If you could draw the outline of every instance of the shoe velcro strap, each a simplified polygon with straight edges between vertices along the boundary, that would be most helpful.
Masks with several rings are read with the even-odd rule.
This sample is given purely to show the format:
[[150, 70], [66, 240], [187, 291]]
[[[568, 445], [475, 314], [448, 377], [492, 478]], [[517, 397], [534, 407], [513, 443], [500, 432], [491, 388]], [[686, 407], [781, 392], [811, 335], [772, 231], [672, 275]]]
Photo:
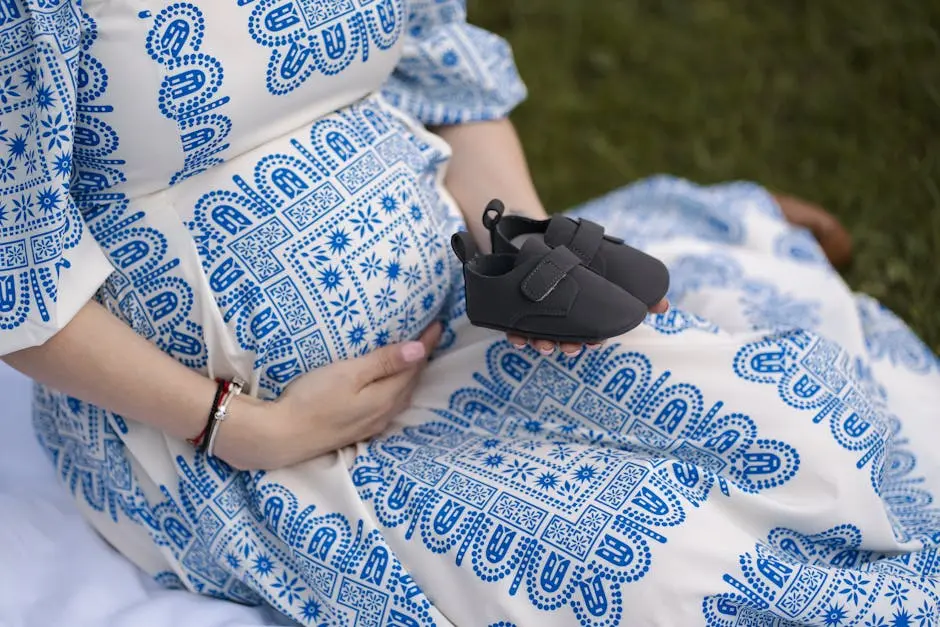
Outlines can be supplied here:
[[604, 227], [592, 221], [581, 219], [575, 232], [571, 240], [567, 245], [569, 249], [581, 259], [584, 264], [590, 264], [598, 252], [602, 243], [605, 238], [605, 232]]
[[581, 264], [581, 260], [572, 252], [564, 246], [559, 246], [543, 257], [536, 266], [522, 281], [521, 290], [526, 297], [535, 302], [540, 302], [549, 296], [558, 285], [570, 272]]

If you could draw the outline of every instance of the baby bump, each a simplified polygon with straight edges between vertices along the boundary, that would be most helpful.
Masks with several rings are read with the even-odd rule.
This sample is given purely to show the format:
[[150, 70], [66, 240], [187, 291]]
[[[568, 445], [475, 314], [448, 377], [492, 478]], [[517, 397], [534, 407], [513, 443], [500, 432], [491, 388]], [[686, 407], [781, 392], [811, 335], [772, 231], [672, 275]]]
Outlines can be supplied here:
[[263, 388], [275, 392], [297, 375], [331, 362], [358, 356], [388, 343], [414, 338], [437, 316], [451, 288], [456, 265], [449, 253], [448, 238], [456, 226], [454, 211], [439, 190], [436, 169], [445, 156], [377, 103], [367, 102], [314, 123], [306, 134], [259, 156], [238, 165], [227, 186], [201, 195], [189, 225], [222, 316], [242, 350], [253, 353]]

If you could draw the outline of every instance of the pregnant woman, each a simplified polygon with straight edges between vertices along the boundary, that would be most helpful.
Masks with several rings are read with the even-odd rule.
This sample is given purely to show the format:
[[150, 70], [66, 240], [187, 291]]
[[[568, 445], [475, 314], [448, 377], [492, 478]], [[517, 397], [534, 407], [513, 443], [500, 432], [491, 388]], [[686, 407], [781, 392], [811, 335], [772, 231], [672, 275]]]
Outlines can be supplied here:
[[935, 625], [938, 613], [940, 456], [936, 444], [940, 373], [936, 357], [891, 313], [847, 288], [809, 232], [785, 219], [810, 210], [745, 183], [704, 188], [666, 177], [642, 181], [574, 210], [669, 264], [671, 310], [659, 302], [643, 326], [594, 349], [499, 335], [467, 324], [459, 263], [448, 247], [451, 234], [465, 227], [486, 247], [481, 210], [495, 196], [519, 213], [545, 218], [507, 115], [526, 94], [503, 40], [467, 25], [460, 0], [267, 0], [209, 1], [1, 0], [0, 16], [0, 356], [36, 380], [35, 424], [39, 439], [87, 519], [115, 548], [164, 584], [243, 603], [268, 603], [295, 622], [311, 625]]

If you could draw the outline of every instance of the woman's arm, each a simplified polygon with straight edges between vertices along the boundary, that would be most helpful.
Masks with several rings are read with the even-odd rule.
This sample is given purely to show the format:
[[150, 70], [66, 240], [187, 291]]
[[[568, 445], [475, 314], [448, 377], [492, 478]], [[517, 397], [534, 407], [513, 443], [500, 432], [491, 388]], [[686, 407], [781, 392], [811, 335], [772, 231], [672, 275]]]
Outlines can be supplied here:
[[211, 380], [183, 366], [138, 335], [100, 305], [90, 301], [63, 329], [44, 344], [4, 356], [3, 360], [15, 369], [37, 381], [74, 397], [159, 429], [176, 438], [183, 439], [195, 437], [205, 425], [216, 387]]
[[[242, 394], [230, 406], [230, 415], [220, 430], [215, 453], [231, 465], [244, 469], [271, 469], [301, 462], [380, 433], [394, 416], [406, 407], [420, 374], [440, 337], [440, 328], [433, 324], [418, 341], [386, 346], [364, 356], [318, 368], [296, 379], [276, 402], [264, 402]], [[178, 363], [96, 303], [90, 302], [60, 331], [43, 345], [2, 356], [2, 360], [26, 375], [74, 397], [158, 429], [179, 440], [195, 437], [205, 427], [217, 385], [205, 376]]]
[[[483, 211], [490, 200], [498, 197], [510, 211], [539, 219], [546, 218], [547, 214], [533, 183], [519, 138], [511, 122], [507, 119], [470, 123], [432, 129], [450, 144], [453, 154], [445, 184], [459, 205], [469, 229], [481, 250], [490, 251], [489, 236], [481, 220]], [[545, 355], [551, 355], [556, 349], [556, 342], [508, 334], [507, 339], [519, 349], [528, 343]], [[582, 345], [563, 343], [558, 348], [567, 354], [574, 355], [583, 349]]]
[[471, 233], [484, 251], [489, 251], [489, 237], [481, 222], [482, 213], [488, 202], [496, 197], [502, 200], [509, 211], [543, 219], [547, 215], [533, 183], [519, 138], [511, 122], [507, 119], [494, 120], [431, 129], [451, 145], [453, 155], [445, 183], [460, 207]]

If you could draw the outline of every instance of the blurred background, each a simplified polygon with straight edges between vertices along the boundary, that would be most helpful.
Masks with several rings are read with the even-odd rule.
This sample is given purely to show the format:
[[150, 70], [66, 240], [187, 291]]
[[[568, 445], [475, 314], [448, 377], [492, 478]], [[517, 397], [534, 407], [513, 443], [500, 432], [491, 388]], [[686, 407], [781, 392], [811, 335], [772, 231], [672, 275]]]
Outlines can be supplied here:
[[940, 0], [468, 0], [469, 20], [509, 39], [531, 96], [515, 115], [542, 196], [552, 210], [562, 210], [644, 176], [666, 172], [704, 183], [746, 178], [820, 204], [840, 218], [854, 236], [855, 260], [844, 274], [852, 287], [875, 296], [906, 320], [934, 351], [940, 353]]

